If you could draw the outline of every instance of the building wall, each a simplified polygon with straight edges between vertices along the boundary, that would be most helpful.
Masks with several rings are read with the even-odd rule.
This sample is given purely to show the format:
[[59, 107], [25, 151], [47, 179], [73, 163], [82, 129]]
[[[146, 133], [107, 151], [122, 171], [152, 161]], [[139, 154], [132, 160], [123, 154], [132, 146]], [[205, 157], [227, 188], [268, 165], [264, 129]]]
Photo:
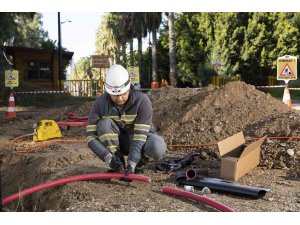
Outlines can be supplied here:
[[[24, 81], [29, 82], [33, 84], [53, 89], [59, 89], [58, 73], [59, 73], [58, 59], [58, 55], [53, 53], [32, 52], [24, 51], [16, 51], [14, 57], [14, 69], [18, 70], [19, 72], [19, 77], [20, 81]], [[26, 72], [26, 62], [31, 60], [36, 61], [46, 61], [50, 62], [51, 72], [51, 80], [43, 81], [45, 80], [28, 80]]]

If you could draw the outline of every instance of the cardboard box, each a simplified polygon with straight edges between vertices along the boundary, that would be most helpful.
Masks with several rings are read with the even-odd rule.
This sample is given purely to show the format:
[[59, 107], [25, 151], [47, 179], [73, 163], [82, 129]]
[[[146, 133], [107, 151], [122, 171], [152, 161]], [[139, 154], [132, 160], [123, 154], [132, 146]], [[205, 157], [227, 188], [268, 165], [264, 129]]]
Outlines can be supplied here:
[[222, 141], [218, 142], [218, 146], [220, 153], [221, 157], [221, 167], [220, 178], [228, 180], [237, 180], [244, 175], [254, 168], [259, 164], [260, 158], [260, 147], [266, 138], [265, 136], [254, 142], [248, 145], [247, 145], [242, 131]]

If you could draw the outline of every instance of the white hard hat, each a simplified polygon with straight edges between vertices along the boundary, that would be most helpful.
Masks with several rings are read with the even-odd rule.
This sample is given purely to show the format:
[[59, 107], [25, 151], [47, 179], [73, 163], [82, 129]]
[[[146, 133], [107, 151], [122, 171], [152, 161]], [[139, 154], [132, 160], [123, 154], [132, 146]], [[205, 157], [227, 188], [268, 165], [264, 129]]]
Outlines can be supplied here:
[[111, 95], [119, 95], [123, 94], [129, 90], [130, 86], [129, 74], [128, 73], [126, 69], [120, 65], [115, 64], [110, 67], [106, 73], [105, 78], [105, 90]]

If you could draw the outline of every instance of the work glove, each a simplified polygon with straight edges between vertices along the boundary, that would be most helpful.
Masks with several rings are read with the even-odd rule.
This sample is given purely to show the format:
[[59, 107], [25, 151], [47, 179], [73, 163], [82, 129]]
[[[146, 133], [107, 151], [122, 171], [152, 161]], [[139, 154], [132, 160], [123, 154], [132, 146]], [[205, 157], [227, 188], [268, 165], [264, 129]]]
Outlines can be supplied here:
[[107, 163], [110, 168], [117, 172], [124, 170], [123, 164], [119, 157], [115, 155], [113, 155], [110, 153], [106, 155], [104, 159], [106, 163]]
[[128, 176], [130, 174], [134, 174], [135, 172], [136, 163], [132, 161], [128, 160], [128, 164], [125, 170], [125, 176]]

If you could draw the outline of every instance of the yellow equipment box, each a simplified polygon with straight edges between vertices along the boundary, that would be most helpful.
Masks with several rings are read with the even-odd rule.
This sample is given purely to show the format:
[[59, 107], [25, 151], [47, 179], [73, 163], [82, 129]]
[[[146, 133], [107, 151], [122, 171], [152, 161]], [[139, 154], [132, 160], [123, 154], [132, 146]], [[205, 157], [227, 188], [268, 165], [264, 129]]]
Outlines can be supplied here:
[[45, 141], [49, 139], [57, 138], [61, 138], [62, 136], [62, 134], [59, 127], [55, 121], [53, 120], [42, 120], [39, 122], [34, 124], [34, 132], [33, 141], [37, 142], [40, 141]]

